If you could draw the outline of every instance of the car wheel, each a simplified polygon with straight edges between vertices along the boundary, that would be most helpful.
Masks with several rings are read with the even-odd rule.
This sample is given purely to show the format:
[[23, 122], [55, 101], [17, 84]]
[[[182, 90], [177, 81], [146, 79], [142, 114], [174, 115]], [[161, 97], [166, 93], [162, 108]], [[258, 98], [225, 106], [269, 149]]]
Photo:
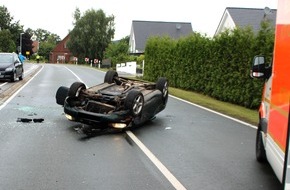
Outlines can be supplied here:
[[56, 93], [56, 103], [60, 105], [64, 105], [65, 98], [69, 95], [68, 94], [69, 88], [64, 86], [60, 86], [62, 87], [59, 87]]
[[19, 80], [23, 80], [23, 72], [20, 77], [19, 75]]
[[116, 71], [110, 70], [108, 72], [107, 70], [104, 80], [105, 83], [109, 83], [110, 84], [115, 82], [116, 83], [117, 83], [116, 80], [117, 82], [116, 78], [118, 77], [118, 73]]
[[138, 91], [134, 90], [129, 92], [125, 100], [125, 109], [129, 109], [133, 117], [139, 116], [142, 112], [144, 105], [144, 98], [142, 93]]
[[17, 78], [16, 73], [17, 72], [14, 72], [12, 77], [11, 78], [11, 82], [15, 82]]
[[162, 93], [162, 95], [163, 103], [166, 104], [168, 99], [168, 80], [164, 77], [160, 77], [156, 83], [156, 89], [160, 90]]
[[74, 82], [70, 87], [68, 91], [68, 96], [71, 97], [78, 97], [81, 91], [81, 90], [86, 89], [86, 87], [84, 83], [80, 82]]
[[266, 161], [267, 161], [266, 154], [264, 146], [263, 139], [262, 140], [263, 136], [261, 135], [263, 135], [261, 130], [259, 126], [258, 128], [256, 138], [256, 157], [257, 161], [262, 163]]

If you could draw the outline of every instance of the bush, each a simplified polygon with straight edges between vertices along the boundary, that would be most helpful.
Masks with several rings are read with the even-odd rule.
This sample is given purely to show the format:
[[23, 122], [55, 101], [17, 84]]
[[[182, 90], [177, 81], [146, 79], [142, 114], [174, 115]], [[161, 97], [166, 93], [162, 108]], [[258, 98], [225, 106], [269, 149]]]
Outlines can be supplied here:
[[216, 99], [244, 106], [245, 107], [255, 109], [259, 106], [261, 95], [263, 82], [259, 80], [254, 80], [250, 78], [250, 70], [253, 57], [258, 54], [262, 54], [269, 58], [272, 54], [274, 41], [274, 30], [265, 22], [261, 24], [261, 29], [256, 35], [251, 28], [238, 28], [231, 31], [228, 30], [211, 39], [198, 33], [197, 33], [175, 40], [167, 36], [159, 37], [152, 37], [147, 40], [145, 51], [145, 66], [144, 79], [152, 81], [156, 81], [158, 77], [163, 76], [167, 77], [172, 87], [198, 92], [216, 98]]

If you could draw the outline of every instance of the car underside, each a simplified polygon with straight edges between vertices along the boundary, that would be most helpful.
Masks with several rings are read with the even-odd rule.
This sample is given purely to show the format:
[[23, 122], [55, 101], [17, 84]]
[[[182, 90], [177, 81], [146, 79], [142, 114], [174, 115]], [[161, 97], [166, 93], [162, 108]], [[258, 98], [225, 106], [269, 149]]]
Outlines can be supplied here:
[[138, 80], [118, 76], [117, 72], [111, 70], [106, 73], [103, 83], [87, 88], [82, 82], [74, 82], [69, 88], [62, 86], [59, 88], [56, 94], [56, 99], [57, 103], [64, 106], [64, 112], [69, 120], [78, 122], [102, 129], [109, 127], [123, 129], [142, 124], [147, 121], [155, 117], [156, 114], [165, 109], [168, 97], [168, 82], [166, 78], [162, 77], [155, 83], [150, 83]]

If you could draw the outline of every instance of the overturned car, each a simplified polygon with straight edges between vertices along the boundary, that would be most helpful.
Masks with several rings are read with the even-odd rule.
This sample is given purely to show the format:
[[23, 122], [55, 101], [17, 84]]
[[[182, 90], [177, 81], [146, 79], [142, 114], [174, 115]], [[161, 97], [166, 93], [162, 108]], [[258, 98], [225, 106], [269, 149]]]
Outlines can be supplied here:
[[168, 98], [168, 80], [164, 77], [160, 77], [156, 83], [149, 83], [124, 77], [120, 77], [116, 71], [110, 70], [106, 73], [103, 83], [87, 88], [86, 85], [80, 82], [74, 82], [69, 88], [64, 86], [59, 87], [56, 93], [56, 103], [63, 106], [65, 115], [69, 120], [86, 124], [98, 129], [114, 128], [121, 129], [125, 129], [134, 126], [140, 125], [149, 120], [154, 118], [156, 114], [165, 109]]

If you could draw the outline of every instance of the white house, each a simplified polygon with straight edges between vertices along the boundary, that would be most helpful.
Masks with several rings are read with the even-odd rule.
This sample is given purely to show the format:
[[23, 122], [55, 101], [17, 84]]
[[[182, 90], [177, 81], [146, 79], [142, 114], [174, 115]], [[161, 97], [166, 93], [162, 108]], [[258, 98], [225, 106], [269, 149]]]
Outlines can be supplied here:
[[253, 8], [243, 8], [227, 7], [224, 12], [219, 24], [216, 30], [215, 35], [217, 35], [227, 29], [233, 29], [237, 27], [241, 27], [242, 28], [248, 26], [252, 27], [252, 28], [254, 32], [259, 31], [261, 21], [266, 20], [270, 21], [273, 25], [274, 26], [275, 26], [276, 18], [276, 9], [270, 10], [272, 9], [267, 8], [267, 7], [263, 9]]

